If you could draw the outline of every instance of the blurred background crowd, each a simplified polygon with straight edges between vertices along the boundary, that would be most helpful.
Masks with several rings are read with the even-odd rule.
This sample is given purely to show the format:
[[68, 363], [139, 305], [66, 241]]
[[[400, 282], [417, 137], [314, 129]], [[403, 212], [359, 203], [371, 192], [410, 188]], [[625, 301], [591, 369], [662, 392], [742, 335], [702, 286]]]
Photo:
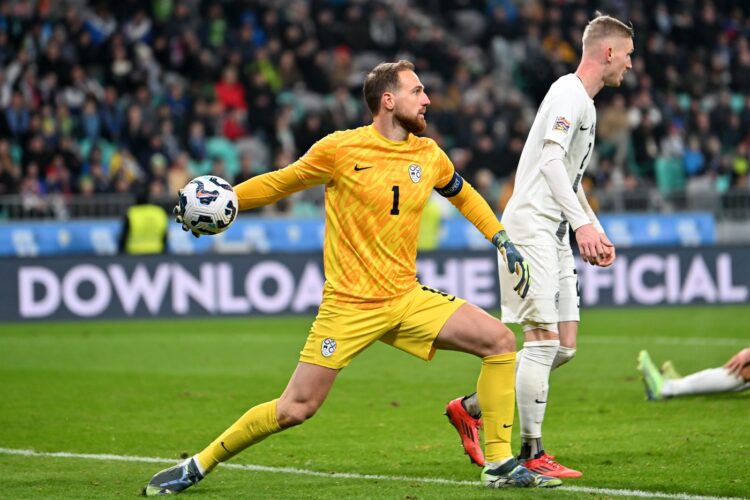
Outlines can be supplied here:
[[[191, 0], [136, 0], [100, 1], [4, 0], [0, 5], [0, 211], [5, 217], [106, 215], [107, 200], [130, 199], [145, 186], [153, 199], [169, 201], [192, 176], [212, 172], [235, 183], [291, 163], [327, 132], [366, 124], [371, 119], [360, 95], [365, 73], [382, 60], [412, 59], [432, 101], [426, 134], [436, 139], [461, 171], [499, 212], [511, 194], [514, 172], [531, 122], [545, 91], [556, 78], [575, 69], [581, 50], [581, 32], [597, 9], [633, 23], [636, 32], [633, 66], [621, 89], [605, 90], [598, 97], [597, 147], [586, 182], [594, 205], [605, 211], [707, 209], [717, 213], [750, 210], [750, 4], [733, 1], [708, 1], [464, 0], [382, 1], [304, 0], [209, 1]], [[278, 205], [272, 210], [295, 214], [320, 214], [323, 190], [315, 190]], [[88, 213], [70, 209], [92, 199]]]

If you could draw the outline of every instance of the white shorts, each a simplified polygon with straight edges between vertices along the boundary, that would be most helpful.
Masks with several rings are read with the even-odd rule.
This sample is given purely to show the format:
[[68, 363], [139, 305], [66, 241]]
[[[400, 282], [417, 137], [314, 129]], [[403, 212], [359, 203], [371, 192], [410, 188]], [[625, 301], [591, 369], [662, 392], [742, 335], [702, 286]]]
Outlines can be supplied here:
[[498, 252], [499, 279], [501, 292], [501, 305], [502, 321], [506, 323], [515, 323], [530, 327], [538, 325], [554, 325], [554, 331], [557, 331], [557, 323], [564, 321], [579, 321], [580, 296], [574, 258], [566, 238], [564, 242], [555, 246], [515, 245], [530, 265], [531, 284], [527, 295], [524, 300], [513, 290], [518, 280], [515, 274], [510, 274], [502, 257]]

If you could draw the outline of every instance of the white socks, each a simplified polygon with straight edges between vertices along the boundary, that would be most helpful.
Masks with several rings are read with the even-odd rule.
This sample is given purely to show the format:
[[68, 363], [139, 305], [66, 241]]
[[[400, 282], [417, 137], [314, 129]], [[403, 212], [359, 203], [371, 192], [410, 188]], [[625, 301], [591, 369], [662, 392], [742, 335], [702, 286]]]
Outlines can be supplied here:
[[541, 438], [541, 427], [546, 410], [549, 385], [549, 375], [559, 347], [559, 340], [525, 341], [523, 350], [518, 352], [516, 370], [516, 396], [519, 414], [521, 438]]
[[725, 368], [721, 367], [700, 371], [679, 379], [665, 379], [662, 389], [662, 395], [665, 397], [709, 393], [726, 392], [738, 389], [745, 384], [742, 378], [731, 373]]

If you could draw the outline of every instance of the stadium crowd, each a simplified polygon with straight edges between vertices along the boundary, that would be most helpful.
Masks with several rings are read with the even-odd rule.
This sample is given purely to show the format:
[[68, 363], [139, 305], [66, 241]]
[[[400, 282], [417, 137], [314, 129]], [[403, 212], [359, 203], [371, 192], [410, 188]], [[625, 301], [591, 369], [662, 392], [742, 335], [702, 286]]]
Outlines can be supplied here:
[[[288, 164], [329, 131], [359, 126], [370, 120], [360, 94], [365, 71], [383, 60], [409, 59], [415, 62], [432, 102], [428, 115], [428, 132], [450, 155], [456, 166], [498, 210], [508, 199], [517, 162], [536, 109], [547, 88], [558, 77], [575, 69], [583, 27], [597, 9], [631, 21], [636, 31], [634, 65], [622, 88], [598, 95], [597, 157], [591, 162], [589, 185], [603, 191], [638, 191], [653, 185], [665, 192], [695, 189], [721, 193], [733, 187], [747, 191], [750, 151], [750, 6], [735, 1], [634, 2], [570, 0], [498, 0], [348, 1], [260, 0], [252, 1], [146, 0], [92, 1], [10, 0], [0, 4], [0, 195], [14, 194], [42, 200], [49, 194], [86, 198], [103, 193], [128, 193], [145, 184], [153, 197], [171, 196], [193, 176], [211, 172], [236, 182]], [[275, 209], [295, 213], [316, 212], [323, 195], [315, 190]], [[46, 204], [28, 204], [28, 210], [49, 214]]]

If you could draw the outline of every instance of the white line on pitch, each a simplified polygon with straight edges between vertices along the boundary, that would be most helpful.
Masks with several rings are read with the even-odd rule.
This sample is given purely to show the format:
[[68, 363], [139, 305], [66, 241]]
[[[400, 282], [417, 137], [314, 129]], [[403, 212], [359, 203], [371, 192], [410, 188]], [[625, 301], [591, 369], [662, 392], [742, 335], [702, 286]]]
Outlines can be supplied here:
[[636, 344], [641, 347], [653, 344], [669, 345], [716, 346], [745, 346], [750, 343], [750, 339], [746, 338], [718, 338], [708, 337], [700, 338], [678, 337], [644, 336], [587, 336], [584, 334], [578, 334], [578, 342], [588, 342], [598, 344]]
[[[221, 468], [228, 468], [258, 472], [281, 473], [340, 479], [355, 479], [442, 484], [479, 487], [478, 481], [474, 481], [402, 476], [388, 476], [382, 475], [334, 472], [330, 473], [287, 467], [273, 467], [257, 465], [233, 464], [221, 464]], [[106, 454], [95, 454], [60, 452], [42, 452], [26, 449], [20, 449], [0, 448], [0, 454], [33, 457], [67, 458], [106, 461], [115, 461], [149, 463], [176, 463], [175, 459]], [[685, 493], [667, 493], [637, 490], [600, 488], [577, 486], [562, 486], [561, 490], [599, 495], [624, 496], [652, 498], [661, 498], [673, 500], [743, 500], [742, 498], [693, 495]]]

